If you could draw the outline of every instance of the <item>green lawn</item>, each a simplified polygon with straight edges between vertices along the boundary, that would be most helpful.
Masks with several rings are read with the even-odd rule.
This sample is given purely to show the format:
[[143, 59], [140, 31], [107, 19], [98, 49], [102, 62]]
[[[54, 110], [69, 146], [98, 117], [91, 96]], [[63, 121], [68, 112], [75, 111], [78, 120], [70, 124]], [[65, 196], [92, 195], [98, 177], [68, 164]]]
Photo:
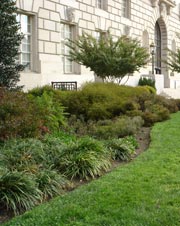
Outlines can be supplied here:
[[151, 133], [152, 141], [149, 149], [142, 154], [130, 163], [119, 167], [112, 172], [102, 177], [67, 194], [62, 197], [57, 197], [48, 203], [44, 204], [5, 224], [12, 226], [62, 226], [66, 225], [71, 226], [180, 226], [180, 112], [172, 115], [171, 120], [161, 123], [156, 124], [153, 128]]

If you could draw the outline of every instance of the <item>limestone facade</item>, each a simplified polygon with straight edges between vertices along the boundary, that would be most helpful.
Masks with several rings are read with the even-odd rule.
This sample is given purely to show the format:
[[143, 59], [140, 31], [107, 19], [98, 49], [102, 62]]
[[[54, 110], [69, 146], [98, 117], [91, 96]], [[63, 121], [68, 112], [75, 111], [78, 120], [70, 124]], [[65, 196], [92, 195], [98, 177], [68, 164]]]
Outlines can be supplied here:
[[[25, 52], [29, 54], [26, 59], [30, 66], [21, 75], [21, 84], [25, 85], [25, 90], [38, 86], [49, 84], [54, 81], [77, 81], [78, 88], [85, 82], [90, 81], [94, 81], [96, 77], [93, 72], [86, 68], [75, 63], [70, 63], [67, 59], [66, 47], [64, 45], [64, 36], [72, 38], [76, 38], [85, 31], [97, 36], [99, 30], [105, 32], [109, 30], [113, 35], [118, 37], [125, 34], [131, 37], [139, 39], [143, 46], [147, 47], [149, 51], [151, 42], [156, 43], [155, 56], [155, 76], [159, 92], [165, 87], [175, 88], [180, 82], [178, 82], [178, 75], [171, 73], [163, 62], [160, 63], [160, 59], [165, 59], [167, 55], [167, 48], [175, 50], [180, 47], [180, 40], [178, 36], [180, 33], [180, 11], [179, 4], [171, 0], [115, 0], [52, 0], [16, 0], [20, 15], [25, 15], [28, 19], [28, 23], [24, 26], [29, 26], [28, 41], [26, 40], [26, 46], [29, 45], [29, 48], [25, 48]], [[145, 68], [131, 76], [127, 84], [136, 86], [141, 75], [146, 76], [152, 73], [152, 67], [151, 62]], [[160, 65], [156, 68], [156, 63]]]

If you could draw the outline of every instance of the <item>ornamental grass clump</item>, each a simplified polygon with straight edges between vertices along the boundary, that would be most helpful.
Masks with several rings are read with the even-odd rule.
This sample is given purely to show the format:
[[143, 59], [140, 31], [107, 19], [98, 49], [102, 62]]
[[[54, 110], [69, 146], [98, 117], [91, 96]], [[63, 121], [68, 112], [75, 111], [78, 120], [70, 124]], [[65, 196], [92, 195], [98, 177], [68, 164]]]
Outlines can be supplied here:
[[11, 210], [16, 214], [17, 214], [30, 209], [42, 200], [42, 194], [41, 192], [38, 188], [36, 183], [30, 175], [27, 175], [22, 172], [13, 171], [13, 172], [6, 170], [5, 168], [3, 173], [1, 169], [0, 176], [0, 205], [5, 207], [7, 210]]
[[46, 154], [44, 151], [43, 143], [39, 140], [30, 138], [28, 139], [22, 139], [14, 140], [7, 142], [4, 146], [1, 151], [2, 158], [4, 163], [9, 170], [14, 171], [14, 170], [18, 171], [22, 171], [28, 173], [32, 173], [34, 174], [44, 167], [47, 163], [48, 162]]
[[101, 175], [102, 173], [103, 172], [108, 170], [111, 165], [110, 160], [110, 155], [106, 148], [104, 147], [102, 143], [96, 140], [89, 137], [85, 137], [80, 139], [75, 142], [70, 143], [66, 146], [64, 148], [59, 159], [59, 168], [60, 172], [64, 173], [67, 177], [72, 179], [75, 178], [85, 179], [94, 178]]
[[56, 171], [51, 169], [44, 169], [46, 170], [42, 170], [36, 174], [36, 181], [38, 185], [38, 189], [42, 192], [43, 196], [44, 201], [45, 200], [61, 194], [64, 192], [63, 189], [64, 188], [66, 187], [67, 181], [63, 176]]
[[[64, 188], [68, 188], [68, 182], [62, 174], [53, 168], [54, 166], [54, 157], [52, 151], [50, 154], [51, 146], [46, 143], [39, 140], [33, 139], [20, 139], [6, 142], [0, 150], [0, 206], [9, 210], [12, 210], [16, 215], [24, 211], [28, 210], [34, 206], [48, 199], [56, 196], [62, 194]], [[53, 156], [51, 159], [50, 156]]]
[[128, 137], [116, 139], [113, 139], [105, 141], [105, 146], [110, 150], [112, 155], [112, 159], [116, 160], [125, 161], [129, 161], [131, 158], [134, 153], [135, 155], [135, 151], [137, 147], [137, 143], [136, 139], [132, 136]]

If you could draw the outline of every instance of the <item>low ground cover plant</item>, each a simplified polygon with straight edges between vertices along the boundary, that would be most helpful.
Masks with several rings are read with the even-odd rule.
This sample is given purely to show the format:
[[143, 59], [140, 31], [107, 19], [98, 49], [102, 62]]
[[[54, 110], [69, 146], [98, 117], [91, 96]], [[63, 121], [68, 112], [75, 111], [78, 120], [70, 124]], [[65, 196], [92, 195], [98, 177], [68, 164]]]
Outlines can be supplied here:
[[101, 142], [94, 139], [87, 137], [85, 137], [80, 139], [73, 143], [71, 143], [63, 148], [61, 155], [59, 159], [59, 168], [60, 172], [63, 172], [67, 177], [72, 179], [74, 178], [87, 179], [102, 175], [102, 173], [107, 171], [110, 167], [111, 165], [111, 161], [110, 163], [111, 158], [110, 151], [106, 149], [104, 145]]
[[[18, 139], [10, 140], [6, 142], [1, 146], [0, 153], [0, 205], [6, 209], [11, 210], [16, 214], [21, 213], [51, 198], [61, 194], [74, 187], [72, 179], [79, 180], [87, 180], [98, 177], [108, 171], [111, 166], [115, 151], [114, 148], [104, 144], [104, 142], [96, 140], [90, 137], [77, 138], [73, 136], [69, 136], [64, 133], [59, 133], [55, 135], [57, 136], [47, 135], [42, 139], [40, 140], [34, 138]], [[133, 144], [133, 141], [127, 143], [127, 138], [121, 141], [121, 149], [118, 150], [118, 155], [124, 156], [124, 158], [115, 158], [119, 160], [129, 160], [136, 148]], [[132, 151], [132, 147], [134, 147], [134, 151]]]
[[133, 136], [130, 136], [128, 137], [117, 139], [106, 140], [105, 142], [105, 146], [109, 149], [107, 150], [111, 150], [112, 157], [114, 160], [129, 161], [131, 158], [134, 153], [135, 155], [135, 150], [138, 146], [138, 144], [136, 140]]
[[180, 174], [178, 173], [180, 169], [180, 156], [179, 152], [180, 148], [180, 132], [179, 128], [180, 120], [180, 113], [171, 115], [171, 119], [161, 123], [156, 123], [151, 132], [151, 144], [147, 151], [143, 153], [129, 164], [123, 165], [97, 180], [85, 185], [62, 197], [59, 197], [28, 212], [21, 216], [16, 218], [4, 225], [9, 226], [13, 226], [17, 225], [26, 226], [42, 226], [56, 225], [60, 226], [91, 225], [107, 225], [136, 226], [150, 226], [154, 225], [159, 226], [164, 225], [179, 226], [179, 202], [180, 204], [179, 188]]

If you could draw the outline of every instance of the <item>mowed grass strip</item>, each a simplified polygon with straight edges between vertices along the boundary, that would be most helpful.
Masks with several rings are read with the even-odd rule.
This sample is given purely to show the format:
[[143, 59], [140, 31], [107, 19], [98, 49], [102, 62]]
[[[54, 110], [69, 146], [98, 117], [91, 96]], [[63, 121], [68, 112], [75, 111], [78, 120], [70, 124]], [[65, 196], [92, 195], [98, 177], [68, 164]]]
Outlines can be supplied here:
[[63, 225], [72, 226], [180, 226], [180, 112], [172, 115], [170, 120], [155, 125], [152, 130], [151, 135], [152, 140], [149, 149], [131, 162], [119, 167], [111, 172], [100, 178], [71, 192], [66, 194], [62, 197], [58, 197], [30, 211], [19, 217], [14, 218], [13, 220], [5, 224], [11, 226], [65, 226]]

